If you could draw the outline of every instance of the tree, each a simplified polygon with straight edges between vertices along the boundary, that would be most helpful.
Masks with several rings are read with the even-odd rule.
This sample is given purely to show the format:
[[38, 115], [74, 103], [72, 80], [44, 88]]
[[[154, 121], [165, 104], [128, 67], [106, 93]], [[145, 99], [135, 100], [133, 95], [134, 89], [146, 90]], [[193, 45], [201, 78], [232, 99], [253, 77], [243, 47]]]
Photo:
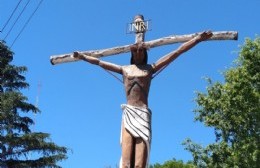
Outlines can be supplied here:
[[151, 166], [148, 168], [195, 168], [195, 166], [191, 163], [187, 162], [189, 163], [184, 163], [184, 162], [180, 160], [173, 159], [168, 161], [167, 161], [163, 164], [162, 165], [158, 163], [157, 163], [153, 165], [149, 165]]
[[67, 152], [67, 148], [58, 146], [50, 140], [50, 134], [39, 132], [32, 132], [30, 126], [34, 123], [32, 119], [28, 117], [29, 113], [39, 113], [39, 109], [32, 104], [28, 103], [27, 97], [22, 94], [21, 90], [29, 87], [29, 83], [26, 83], [25, 78], [22, 74], [28, 70], [25, 66], [17, 66], [9, 64], [13, 58], [13, 54], [3, 41], [0, 41], [0, 168], [33, 168], [48, 167], [59, 168], [57, 162], [67, 158], [66, 154]]
[[203, 147], [193, 142], [189, 139], [184, 142], [185, 148], [192, 153], [195, 164], [199, 167], [214, 167], [218, 168], [229, 167], [245, 168], [243, 167], [257, 168], [260, 164], [259, 160], [260, 156], [259, 146], [260, 142], [260, 83], [260, 38], [258, 37], [254, 40], [246, 39], [245, 43], [241, 48], [238, 58], [235, 62], [235, 66], [225, 71], [224, 74], [225, 83], [215, 82], [214, 84], [209, 78], [208, 81], [207, 93], [198, 92], [195, 100], [198, 106], [194, 111], [196, 115], [195, 120], [198, 121], [203, 122], [205, 126], [214, 128], [215, 130], [216, 142], [205, 147]]

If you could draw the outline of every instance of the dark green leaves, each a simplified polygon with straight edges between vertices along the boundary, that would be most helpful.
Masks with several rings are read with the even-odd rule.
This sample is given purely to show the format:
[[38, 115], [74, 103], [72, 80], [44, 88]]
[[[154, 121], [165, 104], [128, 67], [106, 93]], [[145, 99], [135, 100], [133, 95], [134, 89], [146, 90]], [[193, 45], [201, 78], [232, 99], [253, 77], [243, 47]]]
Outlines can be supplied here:
[[28, 116], [28, 113], [38, 113], [39, 109], [32, 104], [28, 102], [28, 98], [22, 94], [21, 89], [28, 88], [29, 86], [25, 78], [22, 74], [26, 72], [27, 68], [23, 66], [21, 67], [9, 64], [13, 59], [13, 54], [3, 42], [0, 42], [0, 167], [7, 168], [11, 167], [20, 168], [38, 168], [49, 167], [58, 168], [57, 162], [67, 158], [66, 154], [67, 152], [67, 148], [58, 146], [50, 140], [50, 135], [46, 133], [36, 132], [32, 132], [30, 126], [35, 122]]
[[256, 38], [254, 41], [247, 39], [242, 47], [235, 65], [224, 73], [225, 83], [217, 82], [213, 84], [209, 78], [208, 82], [207, 93], [202, 93], [198, 92], [196, 97], [197, 107], [194, 111], [196, 115], [195, 120], [202, 122], [207, 126], [215, 128], [216, 143], [209, 145], [205, 148], [191, 142], [191, 140], [186, 140], [185, 144], [187, 149], [193, 154], [194, 160], [197, 166], [202, 167], [251, 167], [253, 168], [258, 166], [260, 155], [259, 148], [260, 130], [260, 39]]

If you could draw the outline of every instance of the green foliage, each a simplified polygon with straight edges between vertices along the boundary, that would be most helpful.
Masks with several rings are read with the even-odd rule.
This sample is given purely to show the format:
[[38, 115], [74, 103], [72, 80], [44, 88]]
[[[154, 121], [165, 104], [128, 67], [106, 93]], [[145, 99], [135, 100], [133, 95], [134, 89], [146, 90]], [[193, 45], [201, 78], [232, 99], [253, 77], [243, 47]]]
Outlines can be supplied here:
[[30, 126], [34, 123], [32, 119], [25, 114], [30, 113], [39, 113], [39, 109], [32, 104], [28, 103], [27, 97], [22, 94], [19, 90], [30, 87], [27, 82], [26, 84], [25, 77], [21, 74], [27, 71], [27, 68], [23, 66], [17, 66], [9, 64], [13, 58], [13, 54], [4, 42], [0, 42], [0, 167], [7, 168], [32, 168], [49, 167], [58, 168], [57, 162], [66, 158], [67, 149], [65, 147], [61, 147], [51, 142], [49, 134], [38, 132], [31, 132]]
[[154, 164], [155, 165], [150, 165], [150, 167], [148, 168], [194, 168], [196, 167], [192, 164], [190, 163], [184, 163], [184, 162], [180, 160], [173, 159], [168, 161], [167, 161], [163, 164], [162, 165], [158, 163]]
[[215, 128], [216, 142], [204, 148], [188, 139], [184, 143], [186, 147], [192, 154], [194, 159], [194, 163], [199, 167], [214, 167], [218, 168], [227, 167], [236, 167], [243, 168], [245, 167], [256, 168], [260, 165], [259, 161], [260, 155], [259, 147], [260, 133], [260, 56], [260, 37], [253, 40], [247, 39], [242, 47], [238, 58], [234, 67], [229, 69], [224, 73], [225, 83], [215, 82], [214, 84], [209, 78], [208, 81], [207, 93], [197, 93], [196, 101], [198, 106], [195, 110], [196, 115], [195, 120], [202, 122], [207, 126]]

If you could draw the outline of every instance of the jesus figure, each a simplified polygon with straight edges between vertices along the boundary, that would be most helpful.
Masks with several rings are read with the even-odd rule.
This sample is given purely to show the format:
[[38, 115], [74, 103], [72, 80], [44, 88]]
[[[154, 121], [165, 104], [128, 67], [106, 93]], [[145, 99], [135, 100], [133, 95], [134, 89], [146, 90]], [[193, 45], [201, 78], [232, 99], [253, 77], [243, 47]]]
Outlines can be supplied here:
[[212, 31], [205, 31], [188, 41], [182, 44], [178, 49], [173, 51], [162, 57], [156, 62], [152, 64], [147, 64], [148, 55], [147, 52], [147, 47], [142, 44], [144, 43], [137, 43], [131, 46], [131, 64], [123, 66], [103, 61], [97, 58], [82, 54], [78, 52], [74, 52], [74, 57], [88, 62], [92, 64], [97, 65], [105, 69], [122, 75], [127, 100], [126, 104], [121, 105], [123, 113], [121, 133], [121, 140], [122, 154], [120, 164], [120, 168], [148, 168], [149, 154], [151, 139], [151, 111], [148, 107], [148, 97], [150, 85], [154, 74], [175, 60], [180, 55], [193, 47], [200, 42], [209, 39], [212, 35]]

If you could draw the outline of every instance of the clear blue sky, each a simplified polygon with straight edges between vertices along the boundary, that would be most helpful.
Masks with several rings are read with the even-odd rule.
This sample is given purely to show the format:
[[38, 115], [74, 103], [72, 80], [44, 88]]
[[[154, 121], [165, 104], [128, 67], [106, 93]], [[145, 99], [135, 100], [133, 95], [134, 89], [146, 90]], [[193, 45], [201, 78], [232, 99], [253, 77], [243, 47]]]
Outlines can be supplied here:
[[[65, 168], [103, 168], [110, 165], [114, 168], [120, 159], [121, 151], [119, 142], [122, 112], [119, 105], [126, 101], [123, 87], [120, 83], [101, 68], [82, 62], [69, 63], [54, 66], [50, 64], [49, 59], [51, 55], [96, 49], [106, 48], [133, 43], [135, 36], [126, 34], [126, 24], [130, 22], [136, 14], [143, 14], [145, 18], [152, 20], [152, 31], [146, 33], [146, 41], [174, 34], [187, 34], [209, 30], [216, 31], [233, 30], [239, 32], [239, 41], [219, 41], [203, 42], [177, 59], [158, 76], [154, 79], [150, 90], [149, 105], [153, 112], [152, 121], [153, 136], [152, 141], [150, 163], [162, 163], [167, 160], [174, 158], [186, 161], [192, 159], [191, 154], [185, 150], [181, 143], [188, 137], [204, 146], [215, 141], [213, 128], [207, 128], [202, 124], [194, 121], [194, 113], [192, 112], [196, 105], [194, 101], [196, 91], [205, 91], [207, 84], [202, 78], [206, 76], [210, 77], [215, 81], [224, 81], [221, 72], [232, 65], [232, 61], [237, 57], [239, 48], [246, 37], [254, 38], [260, 32], [259, 15], [260, 0], [220, 0], [216, 1], [202, 0], [193, 1], [185, 0], [165, 0], [161, 1], [135, 0], [86, 1], [82, 0], [44, 0], [42, 4], [28, 25], [11, 49], [15, 52], [14, 64], [28, 66], [28, 71], [25, 75], [30, 86], [30, 90], [24, 90], [24, 94], [28, 97], [30, 102], [35, 103], [38, 91], [38, 83], [41, 83], [39, 99], [39, 106], [41, 113], [33, 117], [37, 124], [32, 127], [34, 131], [48, 132], [55, 143], [65, 146], [71, 149], [68, 160], [61, 162], [60, 165]], [[13, 41], [36, 6], [39, 0], [33, 0], [6, 40], [7, 44], [11, 45]], [[2, 0], [0, 4], [0, 28], [2, 28], [18, 1]], [[149, 63], [153, 63], [162, 56], [175, 49], [180, 45], [178, 44], [155, 48], [149, 51]], [[103, 58], [105, 60], [122, 65], [129, 64], [130, 53]], [[0, 39], [4, 38], [18, 14], [17, 12], [4, 31], [0, 35]], [[23, 1], [18, 11], [27, 2]]]

